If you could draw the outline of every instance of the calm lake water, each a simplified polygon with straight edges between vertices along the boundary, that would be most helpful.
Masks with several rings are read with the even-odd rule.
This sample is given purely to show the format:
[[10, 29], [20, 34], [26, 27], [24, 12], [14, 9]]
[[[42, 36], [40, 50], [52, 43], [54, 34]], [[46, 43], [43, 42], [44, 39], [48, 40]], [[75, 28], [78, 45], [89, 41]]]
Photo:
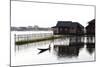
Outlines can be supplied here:
[[27, 44], [18, 46], [16, 45], [15, 47], [13, 42], [12, 45], [13, 43], [12, 48], [13, 52], [12, 50], [11, 54], [12, 52], [11, 63], [12, 66], [23, 65], [31, 65], [42, 64], [57, 63], [70, 62], [74, 62], [89, 61], [94, 61], [95, 59], [95, 37], [91, 36], [90, 38], [90, 36], [86, 37], [72, 36], [66, 36], [63, 38], [61, 38], [53, 40], [44, 41], [32, 43]]

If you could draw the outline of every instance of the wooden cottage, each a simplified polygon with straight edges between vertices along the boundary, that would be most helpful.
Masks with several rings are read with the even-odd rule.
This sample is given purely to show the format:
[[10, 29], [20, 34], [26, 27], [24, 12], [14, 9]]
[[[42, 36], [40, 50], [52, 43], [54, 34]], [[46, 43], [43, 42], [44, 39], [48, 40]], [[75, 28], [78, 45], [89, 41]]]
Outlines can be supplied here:
[[54, 36], [55, 35], [60, 35], [73, 34], [83, 34], [84, 32], [84, 27], [80, 24], [78, 22], [66, 21], [58, 21], [56, 25], [57, 26], [52, 27], [53, 29]]
[[89, 35], [95, 35], [95, 19], [94, 19], [90, 21], [89, 21], [87, 26], [86, 27], [86, 34]]

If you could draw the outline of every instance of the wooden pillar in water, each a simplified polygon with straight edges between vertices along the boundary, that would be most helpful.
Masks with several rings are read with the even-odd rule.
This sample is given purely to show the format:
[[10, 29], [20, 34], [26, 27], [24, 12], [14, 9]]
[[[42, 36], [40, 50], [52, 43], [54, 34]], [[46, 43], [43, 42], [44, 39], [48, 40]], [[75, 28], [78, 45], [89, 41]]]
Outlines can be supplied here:
[[16, 34], [14, 34], [14, 47], [16, 53]]

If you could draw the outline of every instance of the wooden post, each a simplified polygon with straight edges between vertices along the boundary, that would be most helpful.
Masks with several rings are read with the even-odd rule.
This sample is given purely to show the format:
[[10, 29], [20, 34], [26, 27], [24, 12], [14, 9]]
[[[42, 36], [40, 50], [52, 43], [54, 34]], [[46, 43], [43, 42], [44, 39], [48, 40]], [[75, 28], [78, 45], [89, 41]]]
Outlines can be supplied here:
[[[28, 41], [28, 34], [26, 35], [27, 37], [27, 43]], [[28, 42], [27, 45], [28, 47]]]
[[14, 34], [14, 42], [15, 44], [14, 43], [15, 53], [16, 51], [16, 34]]

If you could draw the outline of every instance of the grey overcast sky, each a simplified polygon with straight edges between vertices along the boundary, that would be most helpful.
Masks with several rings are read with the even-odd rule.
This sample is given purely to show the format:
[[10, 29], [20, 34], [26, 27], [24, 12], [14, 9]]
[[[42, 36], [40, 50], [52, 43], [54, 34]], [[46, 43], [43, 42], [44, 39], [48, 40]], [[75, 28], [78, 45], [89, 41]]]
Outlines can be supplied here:
[[51, 27], [56, 25], [57, 21], [69, 21], [78, 22], [84, 26], [86, 26], [88, 21], [92, 20], [93, 18], [94, 20], [94, 7], [92, 6], [86, 6], [72, 5], [68, 5], [56, 4], [40, 3], [28, 2], [24, 2], [12, 1], [11, 4], [11, 26], [31, 26], [38, 25], [40, 27]]

